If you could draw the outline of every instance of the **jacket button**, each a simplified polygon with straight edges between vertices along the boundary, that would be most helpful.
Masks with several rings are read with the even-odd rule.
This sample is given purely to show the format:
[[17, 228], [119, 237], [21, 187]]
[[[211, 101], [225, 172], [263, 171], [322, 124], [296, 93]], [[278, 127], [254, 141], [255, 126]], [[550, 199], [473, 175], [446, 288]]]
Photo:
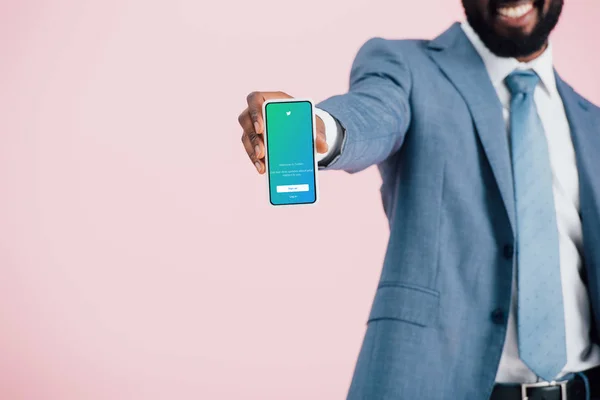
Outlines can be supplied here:
[[514, 247], [511, 245], [505, 245], [503, 250], [503, 254], [506, 259], [512, 259], [514, 254]]
[[499, 308], [494, 310], [491, 314], [491, 318], [493, 322], [494, 323], [500, 325], [504, 323], [506, 319], [506, 317], [505, 312], [501, 309]]

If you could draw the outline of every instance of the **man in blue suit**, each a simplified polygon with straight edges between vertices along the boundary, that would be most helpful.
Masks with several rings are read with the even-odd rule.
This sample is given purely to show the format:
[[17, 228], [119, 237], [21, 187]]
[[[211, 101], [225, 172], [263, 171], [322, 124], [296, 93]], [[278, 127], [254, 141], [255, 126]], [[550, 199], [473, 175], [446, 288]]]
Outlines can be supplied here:
[[[453, 26], [434, 40], [397, 40], [371, 39], [360, 49], [352, 66], [349, 91], [317, 104], [317, 151], [322, 154], [321, 168], [355, 173], [376, 164], [382, 176], [382, 200], [391, 231], [384, 265], [348, 396], [351, 400], [520, 399], [600, 399], [600, 109], [575, 92], [554, 70], [549, 36], [561, 14], [563, 0], [463, 0], [467, 21]], [[263, 119], [260, 110], [265, 99], [291, 97], [284, 93], [256, 92], [248, 96], [248, 108], [238, 117], [243, 130], [242, 143], [259, 173], [264, 173]]]

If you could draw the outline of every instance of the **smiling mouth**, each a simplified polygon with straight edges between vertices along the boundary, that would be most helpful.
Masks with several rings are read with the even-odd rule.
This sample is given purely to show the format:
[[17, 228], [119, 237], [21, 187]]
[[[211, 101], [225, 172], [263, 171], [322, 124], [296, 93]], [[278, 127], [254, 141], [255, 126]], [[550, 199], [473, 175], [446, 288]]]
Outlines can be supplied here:
[[522, 2], [499, 6], [496, 11], [499, 15], [507, 18], [516, 19], [520, 18], [526, 15], [531, 12], [534, 8], [534, 1], [530, 1], [526, 2]]
[[495, 4], [491, 3], [492, 9], [491, 11], [493, 16], [497, 19], [497, 24], [505, 29], [527, 29], [535, 24], [543, 8], [545, 0], [511, 0], [507, 1], [497, 0]]

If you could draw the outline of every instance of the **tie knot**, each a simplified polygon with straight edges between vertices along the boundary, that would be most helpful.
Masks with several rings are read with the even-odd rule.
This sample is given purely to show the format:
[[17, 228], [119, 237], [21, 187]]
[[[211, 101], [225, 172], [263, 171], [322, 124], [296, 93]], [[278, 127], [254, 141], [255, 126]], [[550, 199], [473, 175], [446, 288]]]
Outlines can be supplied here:
[[531, 70], [526, 71], [516, 71], [510, 74], [505, 80], [507, 86], [513, 96], [519, 94], [532, 94], [540, 80], [540, 78], [535, 72]]

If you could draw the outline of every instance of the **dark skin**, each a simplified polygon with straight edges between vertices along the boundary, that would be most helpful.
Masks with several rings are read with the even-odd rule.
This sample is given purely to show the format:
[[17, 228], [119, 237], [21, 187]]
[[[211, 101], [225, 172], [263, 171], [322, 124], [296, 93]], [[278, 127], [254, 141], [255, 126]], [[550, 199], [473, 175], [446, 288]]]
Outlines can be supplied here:
[[[285, 99], [294, 97], [282, 92], [252, 92], [247, 97], [247, 101], [248, 107], [238, 116], [238, 121], [243, 129], [242, 140], [243, 145], [252, 162], [260, 175], [265, 173], [265, 158], [264, 133], [264, 122], [262, 114], [262, 106], [265, 101], [271, 99]], [[321, 118], [315, 117], [317, 134], [316, 141], [316, 149], [318, 153], [322, 154], [326, 152], [328, 148], [325, 135], [325, 126]]]
[[[559, 0], [462, 0], [466, 11], [476, 14], [486, 26], [492, 29], [494, 36], [509, 38], [520, 37], [526, 37], [532, 34], [540, 22], [550, 9], [552, 4]], [[273, 99], [294, 98], [283, 92], [253, 92], [247, 96], [247, 108], [238, 116], [238, 121], [243, 130], [241, 141], [251, 161], [260, 175], [265, 173], [264, 122], [262, 114], [262, 105], [266, 100]], [[325, 153], [328, 149], [326, 141], [324, 122], [316, 116], [316, 149], [318, 153]], [[512, 8], [520, 6], [534, 6], [526, 14], [518, 17], [502, 15], [498, 10], [504, 8]], [[539, 48], [523, 56], [518, 56], [517, 59], [522, 62], [527, 62], [537, 58], [544, 52], [548, 45], [547, 39]]]
[[[494, 11], [495, 6], [514, 6], [532, 4], [532, 0], [504, 1], [480, 0], [463, 0], [464, 7], [480, 14], [484, 19], [487, 25], [491, 26], [497, 35], [506, 37], [517, 32], [521, 35], [526, 36], [531, 34], [540, 21], [542, 15], [546, 15], [550, 8], [551, 0], [533, 1], [534, 7], [533, 11], [524, 17], [520, 18], [506, 18]], [[516, 58], [522, 62], [528, 62], [537, 58], [546, 50], [548, 43], [546, 42], [543, 47], [528, 55]]]

